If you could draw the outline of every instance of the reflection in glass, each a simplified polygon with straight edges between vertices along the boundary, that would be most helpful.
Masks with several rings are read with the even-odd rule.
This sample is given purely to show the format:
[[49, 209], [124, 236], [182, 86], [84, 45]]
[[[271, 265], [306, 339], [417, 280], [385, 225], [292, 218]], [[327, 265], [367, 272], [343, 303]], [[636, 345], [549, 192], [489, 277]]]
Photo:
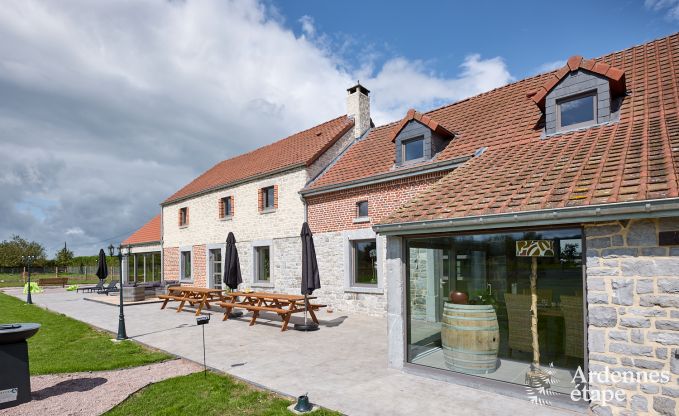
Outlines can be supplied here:
[[222, 262], [221, 249], [210, 249], [210, 269], [212, 276], [213, 288], [222, 288]]
[[376, 240], [372, 239], [373, 240], [358, 240], [352, 241], [353, 259], [353, 284], [362, 285], [377, 285], [376, 254]]
[[424, 138], [419, 138], [406, 141], [403, 145], [404, 149], [404, 160], [407, 161], [413, 160], [420, 159], [424, 157]]
[[[530, 281], [532, 258], [516, 256], [516, 242], [522, 240], [550, 240], [554, 242], [554, 256], [537, 258], [537, 289], [539, 354], [541, 366], [553, 373], [551, 390], [569, 394], [575, 386], [571, 384], [573, 374], [579, 365], [584, 368], [584, 317], [581, 232], [578, 228], [523, 232], [465, 235], [407, 239], [408, 362], [525, 385], [533, 357], [530, 304]], [[469, 299], [468, 304], [453, 304], [448, 300], [452, 292], [463, 292]]]
[[256, 247], [256, 270], [257, 280], [266, 282], [270, 281], [270, 250], [269, 246], [263, 246], [259, 247]]
[[596, 99], [596, 95], [589, 95], [573, 99], [567, 101], [559, 102], [560, 126], [564, 127], [594, 120], [594, 107]]

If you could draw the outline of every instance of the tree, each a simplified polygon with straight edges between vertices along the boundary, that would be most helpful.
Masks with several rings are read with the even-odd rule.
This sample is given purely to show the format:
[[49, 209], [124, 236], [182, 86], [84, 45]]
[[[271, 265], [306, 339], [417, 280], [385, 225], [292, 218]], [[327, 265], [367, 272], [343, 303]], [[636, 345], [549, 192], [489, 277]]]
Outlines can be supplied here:
[[64, 243], [64, 247], [57, 252], [55, 260], [57, 267], [64, 267], [68, 266], [74, 257], [74, 253], [68, 249], [66, 243]]
[[44, 248], [40, 243], [33, 241], [30, 242], [26, 240], [18, 235], [12, 235], [11, 239], [0, 242], [0, 266], [5, 267], [19, 267], [23, 265], [22, 256], [26, 256], [31, 255], [35, 257], [34, 265], [41, 266], [46, 262], [46, 253]]

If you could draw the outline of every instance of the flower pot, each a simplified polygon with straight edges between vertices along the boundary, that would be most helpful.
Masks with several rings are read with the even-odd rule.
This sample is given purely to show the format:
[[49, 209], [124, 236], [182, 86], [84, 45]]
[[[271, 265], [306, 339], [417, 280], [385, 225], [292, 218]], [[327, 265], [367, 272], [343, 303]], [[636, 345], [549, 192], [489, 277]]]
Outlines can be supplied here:
[[457, 304], [467, 304], [469, 299], [468, 295], [466, 292], [456, 291], [455, 290], [450, 292], [449, 297], [452, 303]]

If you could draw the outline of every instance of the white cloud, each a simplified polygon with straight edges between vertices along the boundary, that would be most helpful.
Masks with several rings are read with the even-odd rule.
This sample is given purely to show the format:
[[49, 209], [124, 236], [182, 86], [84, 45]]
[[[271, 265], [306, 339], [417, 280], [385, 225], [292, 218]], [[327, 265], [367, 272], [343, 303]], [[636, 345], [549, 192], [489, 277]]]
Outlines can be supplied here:
[[544, 63], [536, 68], [535, 73], [538, 74], [549, 72], [559, 69], [566, 65], [567, 61], [565, 60], [555, 60], [557, 61], [553, 61]]
[[[502, 85], [512, 79], [501, 58], [482, 59], [478, 54], [465, 57], [458, 75], [452, 78], [430, 72], [426, 62], [395, 58], [377, 66], [372, 55], [346, 64], [347, 51], [334, 52], [326, 35], [318, 32], [311, 16], [300, 18], [303, 34], [297, 37], [277, 12], [254, 0], [165, 2], [155, 1], [117, 2], [15, 0], [0, 7], [0, 133], [0, 153], [4, 158], [0, 176], [0, 240], [14, 233], [44, 242], [50, 254], [60, 247], [66, 234], [69, 247], [81, 254], [95, 254], [106, 238], [119, 241], [159, 211], [159, 202], [218, 161], [243, 152], [345, 112], [345, 89], [358, 79], [373, 91], [373, 118], [378, 124], [402, 117], [408, 107], [422, 109], [462, 98]], [[342, 49], [353, 44], [346, 38]]]
[[299, 19], [303, 31], [307, 36], [312, 37], [315, 35], [316, 31], [314, 23], [314, 19], [311, 16], [305, 15]]
[[679, 0], [644, 0], [645, 7], [651, 10], [658, 12], [664, 12], [666, 17], [671, 20], [679, 21]]
[[375, 76], [369, 77], [364, 82], [373, 93], [373, 99], [375, 110], [374, 119], [381, 122], [387, 122], [404, 116], [407, 109], [413, 107], [419, 110], [426, 110], [434, 106], [459, 100], [492, 89], [510, 82], [513, 78], [510, 74], [504, 62], [501, 58], [482, 59], [480, 55], [474, 54], [466, 57], [460, 66], [462, 70], [458, 77], [452, 78], [446, 78], [427, 71], [427, 62], [419, 61], [412, 61], [402, 58], [397, 58], [387, 61]]

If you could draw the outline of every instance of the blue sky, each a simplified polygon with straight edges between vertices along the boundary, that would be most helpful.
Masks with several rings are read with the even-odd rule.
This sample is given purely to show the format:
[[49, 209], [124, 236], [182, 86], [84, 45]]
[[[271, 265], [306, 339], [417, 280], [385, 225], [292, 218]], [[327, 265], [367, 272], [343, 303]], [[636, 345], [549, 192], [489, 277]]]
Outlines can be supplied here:
[[78, 253], [95, 255], [100, 247], [117, 243], [161, 211], [159, 203], [216, 163], [346, 113], [346, 88], [358, 79], [371, 90], [371, 116], [377, 125], [401, 119], [410, 107], [422, 111], [463, 99], [562, 64], [572, 54], [594, 57], [679, 31], [679, 0], [598, 1], [542, 2], [407, 2], [279, 0], [137, 0], [131, 3], [114, 0], [7, 0], [0, 9], [0, 153], [4, 157], [0, 174], [0, 241], [17, 234], [43, 243], [51, 257], [65, 242]]
[[478, 52], [484, 57], [502, 56], [513, 76], [520, 79], [543, 70], [543, 65], [566, 60], [568, 56], [576, 54], [588, 57], [594, 57], [642, 43], [678, 31], [679, 26], [670, 14], [676, 10], [676, 2], [668, 1], [658, 3], [629, 0], [621, 1], [571, 1], [567, 2], [547, 1], [476, 1], [466, 2], [452, 1], [382, 2], [347, 0], [334, 2], [309, 0], [281, 1], [273, 0], [274, 4], [292, 27], [300, 34], [303, 29], [299, 19], [305, 16], [312, 17], [317, 32], [325, 33], [339, 44], [350, 38], [354, 46], [345, 56], [354, 62], [361, 60], [361, 53], [370, 50], [383, 60], [395, 55], [426, 61], [429, 69], [449, 77], [457, 72], [462, 57]]

